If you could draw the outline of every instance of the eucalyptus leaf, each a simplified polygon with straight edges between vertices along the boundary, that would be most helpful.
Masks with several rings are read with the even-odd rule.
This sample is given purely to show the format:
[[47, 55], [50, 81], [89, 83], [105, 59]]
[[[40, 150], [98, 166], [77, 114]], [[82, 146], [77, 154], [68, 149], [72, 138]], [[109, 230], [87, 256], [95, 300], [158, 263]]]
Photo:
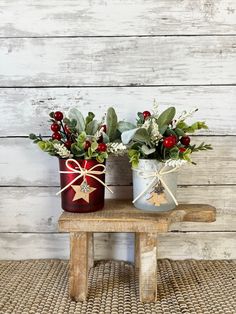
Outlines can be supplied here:
[[116, 139], [117, 129], [117, 116], [115, 111], [114, 108], [110, 107], [111, 108], [108, 108], [106, 117], [107, 133], [108, 137], [109, 135], [110, 141], [114, 141]]
[[85, 129], [85, 123], [84, 118], [82, 114], [78, 109], [74, 108], [70, 109], [70, 110], [68, 114], [69, 119], [71, 119], [72, 121], [72, 119], [76, 120], [77, 124], [76, 125], [76, 129], [80, 132], [84, 131]]
[[105, 132], [102, 132], [103, 142], [106, 143], [106, 144], [110, 142], [110, 140], [108, 136]]
[[85, 120], [86, 127], [92, 120], [93, 120], [95, 116], [93, 112], [88, 112], [88, 114]]
[[127, 145], [133, 138], [135, 134], [138, 129], [139, 128], [136, 128], [131, 130], [125, 131], [121, 134], [121, 137], [123, 144]]
[[144, 128], [138, 128], [138, 129], [135, 133], [133, 139], [137, 141], [142, 142], [146, 144], [150, 142], [150, 137], [146, 129]]
[[164, 126], [157, 126], [159, 127], [159, 131], [161, 135], [163, 135], [167, 129], [168, 125], [166, 124], [162, 125]]
[[161, 127], [167, 124], [168, 125], [172, 121], [174, 117], [176, 112], [175, 107], [169, 107], [169, 108], [162, 112], [159, 116], [157, 120], [157, 123], [159, 127]]
[[119, 129], [120, 133], [123, 133], [125, 131], [134, 129], [137, 127], [133, 124], [128, 122], [123, 121], [119, 121], [118, 124], [118, 131]]
[[142, 148], [142, 152], [146, 155], [149, 155], [155, 152], [157, 150], [154, 148], [150, 148], [146, 145], [144, 145], [146, 144], [142, 145], [141, 150]]
[[99, 125], [97, 120], [93, 120], [89, 122], [86, 127], [86, 134], [90, 135], [94, 135], [97, 132]]

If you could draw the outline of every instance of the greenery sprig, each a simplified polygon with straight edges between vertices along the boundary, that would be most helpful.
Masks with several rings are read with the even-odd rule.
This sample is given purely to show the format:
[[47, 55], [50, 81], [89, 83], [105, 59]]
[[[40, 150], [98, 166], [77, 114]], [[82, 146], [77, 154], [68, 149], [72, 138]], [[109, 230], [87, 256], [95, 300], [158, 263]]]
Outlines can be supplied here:
[[[49, 113], [50, 118], [52, 134], [51, 138], [45, 139], [40, 135], [36, 135], [32, 133], [28, 136], [32, 141], [38, 145], [40, 149], [52, 156], [63, 158], [95, 159], [102, 164], [106, 158], [107, 159], [110, 153], [120, 155], [126, 152], [126, 146], [121, 143], [121, 133], [119, 130], [119, 126], [122, 122], [119, 124], [115, 110], [113, 108], [109, 108], [106, 114], [106, 118], [99, 122], [95, 118], [94, 113], [90, 112], [88, 114], [85, 118], [79, 110], [73, 107], [65, 118], [63, 113], [59, 111]], [[113, 146], [114, 143], [118, 145]]]
[[196, 111], [196, 109], [189, 112], [184, 111], [178, 119], [175, 118], [176, 110], [174, 107], [170, 107], [158, 115], [156, 111], [153, 115], [148, 111], [138, 112], [137, 125], [126, 125], [126, 129], [122, 133], [121, 137], [124, 144], [128, 146], [128, 156], [133, 167], [137, 167], [140, 158], [147, 159], [155, 159], [162, 162], [166, 162], [170, 160], [175, 160], [177, 164], [180, 160], [195, 164], [191, 158], [191, 154], [194, 152], [212, 149], [211, 145], [203, 143], [198, 146], [190, 144], [191, 139], [188, 134], [203, 129], [208, 129], [207, 125], [202, 121], [198, 121], [190, 125], [189, 125], [184, 121]]

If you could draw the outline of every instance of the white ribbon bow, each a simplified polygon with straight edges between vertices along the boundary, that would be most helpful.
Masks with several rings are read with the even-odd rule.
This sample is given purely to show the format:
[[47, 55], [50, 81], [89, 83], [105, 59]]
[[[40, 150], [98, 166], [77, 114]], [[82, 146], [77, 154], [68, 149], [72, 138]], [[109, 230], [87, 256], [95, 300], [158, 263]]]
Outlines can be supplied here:
[[170, 170], [165, 171], [166, 166], [164, 166], [160, 171], [156, 170], [157, 171], [145, 171], [133, 168], [134, 171], [137, 171], [139, 176], [146, 179], [149, 178], [153, 178], [153, 179], [147, 187], [133, 200], [133, 204], [134, 203], [148, 191], [154, 184], [157, 180], [159, 180], [170, 195], [174, 201], [177, 206], [178, 204], [178, 203], [175, 197], [171, 191], [163, 178], [163, 176], [169, 173], [177, 171], [180, 168], [177, 166]]
[[[61, 173], [70, 173], [70, 174], [74, 173], [78, 173], [78, 176], [77, 176], [69, 183], [58, 192], [55, 194], [58, 195], [68, 188], [69, 187], [77, 180], [82, 177], [84, 178], [85, 181], [86, 176], [91, 177], [99, 182], [112, 193], [114, 192], [101, 180], [97, 177], [94, 175], [98, 175], [105, 174], [106, 172], [106, 168], [103, 164], [99, 164], [95, 165], [89, 169], [82, 168], [78, 161], [74, 159], [67, 159], [65, 164], [66, 166], [70, 171], [58, 171]], [[78, 166], [74, 168], [72, 168], [69, 164], [69, 162], [73, 162]], [[94, 170], [99, 167], [101, 167], [104, 169], [100, 171], [96, 170]]]

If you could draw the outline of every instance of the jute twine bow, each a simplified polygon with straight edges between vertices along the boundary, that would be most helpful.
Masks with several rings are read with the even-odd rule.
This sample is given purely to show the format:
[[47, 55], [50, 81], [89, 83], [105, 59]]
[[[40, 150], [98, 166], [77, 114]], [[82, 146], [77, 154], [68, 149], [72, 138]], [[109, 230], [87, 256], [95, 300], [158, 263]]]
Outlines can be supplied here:
[[[84, 181], [86, 178], [86, 176], [90, 177], [98, 181], [99, 182], [112, 193], [114, 192], [101, 180], [97, 177], [94, 175], [99, 175], [104, 174], [106, 173], [106, 169], [105, 165], [101, 164], [94, 165], [94, 166], [89, 169], [82, 168], [78, 161], [74, 159], [67, 159], [65, 164], [66, 166], [70, 171], [59, 171], [60, 173], [69, 174], [67, 173], [71, 174], [75, 173], [79, 175], [77, 176], [64, 187], [58, 192], [55, 194], [58, 195], [68, 188], [69, 187], [77, 180], [82, 177], [83, 177]], [[69, 163], [72, 162], [76, 164], [77, 166], [74, 168], [71, 167]], [[94, 170], [98, 168], [98, 167], [102, 167], [102, 170]]]
[[158, 170], [152, 171], [145, 171], [133, 168], [133, 170], [137, 172], [140, 177], [145, 179], [149, 178], [153, 178], [153, 179], [148, 186], [133, 200], [133, 204], [134, 203], [139, 199], [153, 186], [156, 181], [160, 181], [172, 198], [176, 205], [178, 205], [178, 203], [175, 197], [166, 183], [163, 177], [165, 175], [176, 171], [180, 168], [177, 166], [172, 169], [165, 171], [166, 166], [163, 166], [159, 172]]

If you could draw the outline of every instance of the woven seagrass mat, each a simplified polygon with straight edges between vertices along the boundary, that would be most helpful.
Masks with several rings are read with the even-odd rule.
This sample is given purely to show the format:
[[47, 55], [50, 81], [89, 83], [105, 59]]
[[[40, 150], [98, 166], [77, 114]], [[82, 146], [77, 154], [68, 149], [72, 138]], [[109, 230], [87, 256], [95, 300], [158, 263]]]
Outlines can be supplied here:
[[157, 303], [143, 304], [139, 301], [138, 282], [138, 276], [135, 272], [133, 265], [127, 262], [113, 261], [99, 261], [90, 272], [89, 279], [89, 293], [87, 302], [77, 302], [70, 301], [67, 288], [68, 282], [68, 262], [60, 260], [33, 260], [29, 261], [8, 261], [0, 262], [0, 314], [50, 314], [54, 313], [63, 314], [105, 313], [109, 314], [122, 313], [128, 314], [132, 313], [147, 314], [157, 313], [174, 314], [182, 313], [217, 314], [236, 314], [236, 261], [196, 261], [192, 260], [182, 261], [158, 260], [159, 273], [157, 281], [158, 289], [158, 298]]

